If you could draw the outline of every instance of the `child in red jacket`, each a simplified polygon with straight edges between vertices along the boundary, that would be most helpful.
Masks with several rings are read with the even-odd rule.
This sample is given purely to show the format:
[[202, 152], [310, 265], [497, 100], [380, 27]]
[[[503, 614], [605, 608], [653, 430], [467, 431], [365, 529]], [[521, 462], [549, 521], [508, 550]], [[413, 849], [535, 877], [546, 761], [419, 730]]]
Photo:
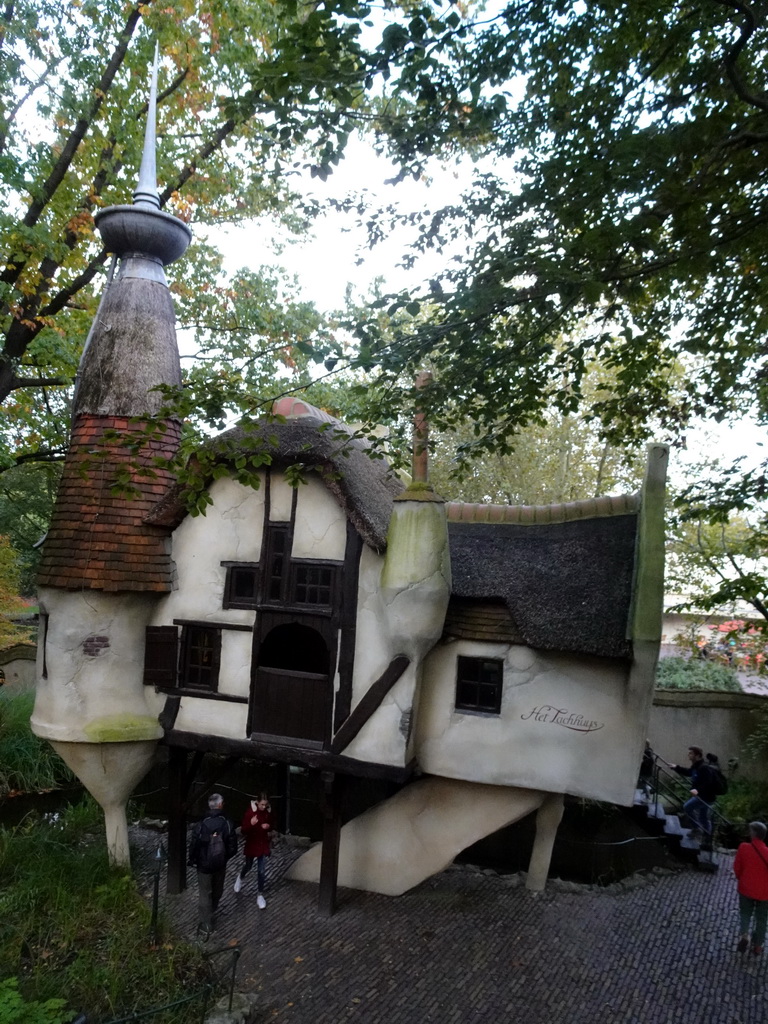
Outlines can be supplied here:
[[739, 906], [741, 935], [737, 947], [739, 952], [745, 952], [749, 944], [749, 933], [750, 921], [754, 912], [754, 930], [752, 936], [752, 954], [759, 955], [763, 952], [768, 916], [768, 848], [765, 843], [767, 829], [764, 823], [756, 821], [749, 824], [750, 841], [740, 844], [734, 862], [734, 872], [738, 881]]
[[271, 808], [266, 794], [262, 793], [257, 799], [251, 800], [250, 807], [244, 814], [241, 825], [241, 831], [245, 839], [244, 853], [245, 861], [234, 883], [234, 891], [239, 894], [245, 877], [251, 869], [255, 860], [257, 864], [257, 905], [261, 910], [267, 906], [263, 893], [265, 886], [265, 858], [270, 855], [270, 834], [274, 828]]

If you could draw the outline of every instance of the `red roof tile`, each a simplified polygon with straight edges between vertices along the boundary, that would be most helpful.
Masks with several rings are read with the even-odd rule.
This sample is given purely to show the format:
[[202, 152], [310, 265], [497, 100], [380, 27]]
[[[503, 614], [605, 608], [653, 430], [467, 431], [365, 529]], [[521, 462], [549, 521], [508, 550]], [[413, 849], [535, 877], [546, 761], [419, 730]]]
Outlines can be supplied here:
[[[178, 425], [170, 421], [163, 437], [148, 443], [138, 454], [116, 441], [104, 442], [104, 431], [133, 431], [136, 423], [124, 417], [81, 415], [76, 421], [51, 524], [44, 547], [38, 578], [38, 585], [72, 589], [166, 592], [171, 589], [174, 573], [170, 558], [169, 529], [144, 522], [148, 512], [155, 505], [155, 494], [164, 493], [173, 482], [173, 476], [165, 466], [154, 465], [157, 458], [170, 459], [177, 451], [180, 432]], [[139, 492], [134, 499], [125, 494], [114, 495], [111, 490], [118, 468], [130, 470], [131, 484]], [[150, 470], [155, 477], [145, 477], [142, 470]]]

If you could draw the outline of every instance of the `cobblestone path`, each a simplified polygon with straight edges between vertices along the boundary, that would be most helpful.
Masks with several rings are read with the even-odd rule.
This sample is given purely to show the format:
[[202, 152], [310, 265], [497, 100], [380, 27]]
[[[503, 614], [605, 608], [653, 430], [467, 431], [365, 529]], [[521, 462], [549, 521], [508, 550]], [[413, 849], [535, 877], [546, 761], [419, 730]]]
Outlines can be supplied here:
[[[722, 857], [717, 875], [688, 870], [650, 878], [646, 884], [620, 892], [582, 888], [534, 895], [495, 873], [450, 869], [398, 899], [340, 889], [337, 914], [328, 920], [316, 912], [317, 887], [281, 878], [296, 852], [281, 844], [270, 859], [266, 910], [256, 908], [255, 878], [249, 877], [240, 895], [231, 891], [236, 869], [231, 864], [218, 929], [210, 944], [222, 945], [237, 939], [241, 948], [237, 989], [259, 994], [259, 1021], [292, 1024], [430, 1024], [505, 1022], [512, 1024], [762, 1024], [767, 1021], [766, 959], [736, 954], [737, 904], [730, 857]], [[193, 871], [190, 886], [181, 896], [163, 897], [163, 911], [175, 929], [190, 939], [195, 934], [197, 886]], [[157, 838], [141, 832], [140, 846], [156, 845]]]

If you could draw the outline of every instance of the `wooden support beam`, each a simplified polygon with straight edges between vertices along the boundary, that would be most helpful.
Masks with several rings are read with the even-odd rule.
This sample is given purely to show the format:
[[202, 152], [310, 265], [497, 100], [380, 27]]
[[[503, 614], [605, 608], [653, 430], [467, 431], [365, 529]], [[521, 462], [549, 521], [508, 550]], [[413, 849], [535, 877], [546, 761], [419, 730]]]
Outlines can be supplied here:
[[338, 730], [332, 741], [330, 750], [334, 754], [340, 754], [357, 735], [366, 723], [379, 708], [384, 698], [400, 678], [410, 663], [410, 659], [404, 655], [399, 655], [394, 658], [385, 671], [367, 690], [356, 707], [347, 718]]
[[175, 729], [165, 735], [163, 742], [169, 749], [182, 748], [192, 751], [238, 756], [244, 758], [269, 762], [281, 762], [321, 770], [328, 770], [358, 777], [379, 778], [403, 784], [409, 780], [415, 768], [415, 759], [401, 767], [359, 760], [331, 753], [322, 749], [313, 749], [302, 746], [299, 739], [295, 745], [268, 742], [261, 740], [241, 740], [182, 731]]
[[186, 873], [187, 859], [186, 852], [186, 793], [188, 788], [187, 771], [187, 751], [181, 748], [170, 748], [168, 764], [169, 807], [168, 814], [168, 846], [167, 891], [170, 895], [183, 892], [187, 885]]
[[318, 908], [321, 915], [327, 917], [333, 916], [336, 909], [336, 902], [341, 821], [341, 796], [343, 777], [330, 772], [321, 772], [322, 792], [323, 833], [318, 903]]

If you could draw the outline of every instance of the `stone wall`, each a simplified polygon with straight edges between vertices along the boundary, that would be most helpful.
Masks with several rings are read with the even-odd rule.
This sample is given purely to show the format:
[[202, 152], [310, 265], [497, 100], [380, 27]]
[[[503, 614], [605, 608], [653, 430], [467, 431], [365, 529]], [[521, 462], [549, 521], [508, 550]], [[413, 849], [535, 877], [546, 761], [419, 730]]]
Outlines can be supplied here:
[[724, 768], [731, 757], [738, 758], [742, 772], [754, 776], [766, 772], [765, 766], [749, 762], [743, 755], [743, 743], [757, 726], [756, 716], [761, 710], [768, 711], [768, 698], [756, 695], [725, 692], [675, 691], [655, 690], [649, 730], [649, 739], [655, 751], [662, 757], [674, 763], [687, 764], [687, 747], [692, 744], [717, 754]]
[[33, 690], [35, 685], [35, 670], [36, 648], [33, 644], [18, 644], [13, 647], [0, 652], [0, 665], [5, 677], [5, 685], [9, 691], [18, 692], [24, 690]]

